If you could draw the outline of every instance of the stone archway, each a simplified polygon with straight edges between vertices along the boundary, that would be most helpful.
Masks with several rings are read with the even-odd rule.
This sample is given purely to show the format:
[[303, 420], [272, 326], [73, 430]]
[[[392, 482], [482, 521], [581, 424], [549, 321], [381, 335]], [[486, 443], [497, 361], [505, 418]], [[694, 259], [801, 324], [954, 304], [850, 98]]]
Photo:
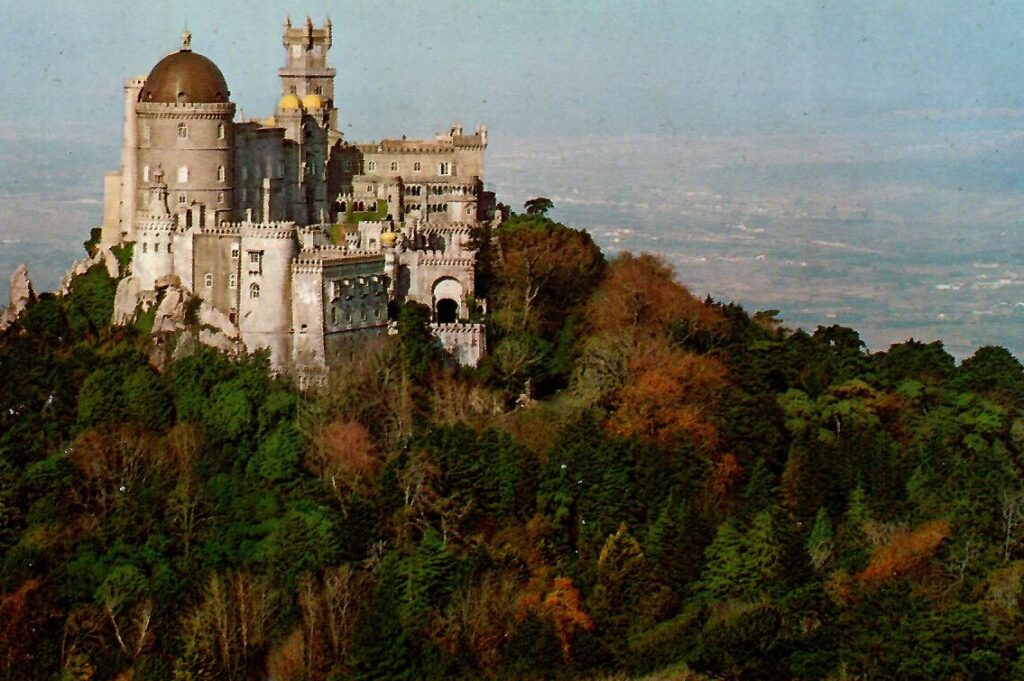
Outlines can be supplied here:
[[435, 323], [444, 324], [457, 323], [464, 304], [463, 295], [463, 286], [459, 281], [451, 277], [445, 277], [436, 281], [432, 288], [432, 297]]

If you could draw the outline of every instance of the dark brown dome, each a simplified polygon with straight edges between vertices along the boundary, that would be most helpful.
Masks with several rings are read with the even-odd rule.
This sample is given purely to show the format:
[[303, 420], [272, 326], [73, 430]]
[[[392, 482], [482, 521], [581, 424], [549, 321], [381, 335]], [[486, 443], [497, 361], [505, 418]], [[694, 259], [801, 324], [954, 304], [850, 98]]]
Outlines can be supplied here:
[[191, 50], [183, 49], [165, 57], [155, 65], [146, 80], [140, 95], [140, 102], [185, 103], [221, 103], [228, 102], [230, 94], [223, 74], [213, 61]]

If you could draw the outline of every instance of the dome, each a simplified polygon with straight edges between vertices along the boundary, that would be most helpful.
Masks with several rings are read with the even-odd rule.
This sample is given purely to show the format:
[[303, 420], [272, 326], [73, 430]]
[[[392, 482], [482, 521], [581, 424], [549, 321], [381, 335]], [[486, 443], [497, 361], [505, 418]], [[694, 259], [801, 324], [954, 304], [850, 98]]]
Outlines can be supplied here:
[[280, 99], [278, 103], [278, 110], [284, 111], [291, 110], [302, 110], [302, 104], [297, 96], [293, 94], [285, 94]]
[[140, 94], [140, 101], [145, 102], [180, 103], [225, 103], [229, 101], [229, 91], [223, 74], [213, 61], [188, 49], [182, 49], [161, 59], [154, 67], [147, 78]]
[[389, 248], [394, 246], [397, 240], [398, 236], [397, 232], [392, 232], [382, 232], [380, 236], [380, 241], [381, 245]]
[[323, 101], [319, 94], [311, 93], [306, 95], [302, 99], [302, 104], [305, 109], [314, 109], [323, 107]]

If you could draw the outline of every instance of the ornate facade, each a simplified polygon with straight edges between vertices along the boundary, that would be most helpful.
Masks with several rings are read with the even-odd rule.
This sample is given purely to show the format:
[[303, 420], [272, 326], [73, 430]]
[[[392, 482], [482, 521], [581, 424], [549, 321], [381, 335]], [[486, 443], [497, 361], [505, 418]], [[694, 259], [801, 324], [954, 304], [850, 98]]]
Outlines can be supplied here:
[[103, 246], [134, 243], [130, 274], [118, 284], [121, 308], [155, 300], [158, 288], [174, 284], [200, 298], [249, 349], [268, 348], [277, 368], [322, 369], [343, 362], [348, 339], [384, 332], [400, 304], [410, 299], [431, 306], [435, 331], [447, 349], [464, 364], [475, 364], [485, 351], [483, 327], [468, 322], [474, 303], [474, 252], [467, 247], [471, 229], [488, 226], [494, 214], [493, 195], [483, 189], [487, 129], [480, 125], [469, 135], [457, 123], [432, 140], [389, 139], [368, 143], [349, 143], [339, 131], [333, 70], [326, 61], [332, 42], [332, 23], [317, 27], [307, 18], [303, 26], [284, 25], [285, 66], [280, 69], [281, 92], [272, 117], [239, 121], [224, 76], [213, 61], [191, 50], [191, 35], [184, 34], [181, 48], [160, 60], [147, 77], [127, 80], [124, 89], [124, 128], [121, 170], [106, 175]]

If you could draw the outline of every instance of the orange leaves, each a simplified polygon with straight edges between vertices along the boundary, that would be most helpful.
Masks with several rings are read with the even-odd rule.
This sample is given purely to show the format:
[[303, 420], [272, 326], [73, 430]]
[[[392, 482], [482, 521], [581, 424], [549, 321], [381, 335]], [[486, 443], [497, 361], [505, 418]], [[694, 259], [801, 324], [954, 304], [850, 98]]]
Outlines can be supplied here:
[[568, 660], [571, 656], [571, 639], [575, 629], [592, 630], [594, 626], [592, 618], [582, 608], [580, 595], [571, 578], [563, 577], [548, 578], [548, 570], [542, 569], [535, 575], [518, 601], [516, 617], [520, 622], [531, 614], [552, 623], [558, 637], [564, 658]]
[[665, 341], [653, 341], [644, 352], [636, 354], [630, 363], [627, 384], [619, 391], [618, 407], [609, 421], [610, 430], [622, 436], [639, 435], [663, 445], [670, 444], [678, 436], [687, 436], [700, 447], [713, 448], [717, 442], [718, 430], [708, 419], [718, 391], [725, 383], [727, 371], [721, 362], [711, 357], [695, 354], [671, 346]]
[[911, 531], [897, 530], [887, 542], [878, 546], [873, 550], [867, 567], [855, 576], [861, 583], [872, 584], [899, 577], [915, 571], [924, 566], [933, 556], [942, 542], [951, 535], [951, 528], [946, 520], [935, 520], [924, 523]]
[[366, 428], [356, 421], [335, 420], [323, 426], [312, 436], [306, 449], [305, 462], [306, 468], [328, 481], [337, 494], [342, 487], [351, 487], [358, 481], [370, 478], [376, 473], [379, 463], [370, 435]]
[[681, 322], [691, 329], [707, 329], [721, 324], [722, 319], [717, 310], [706, 305], [675, 280], [675, 274], [671, 267], [658, 257], [650, 254], [633, 255], [623, 252], [610, 262], [605, 276], [589, 303], [586, 316], [587, 323], [595, 333], [627, 332], [636, 337], [653, 337], [670, 331], [673, 323]]

